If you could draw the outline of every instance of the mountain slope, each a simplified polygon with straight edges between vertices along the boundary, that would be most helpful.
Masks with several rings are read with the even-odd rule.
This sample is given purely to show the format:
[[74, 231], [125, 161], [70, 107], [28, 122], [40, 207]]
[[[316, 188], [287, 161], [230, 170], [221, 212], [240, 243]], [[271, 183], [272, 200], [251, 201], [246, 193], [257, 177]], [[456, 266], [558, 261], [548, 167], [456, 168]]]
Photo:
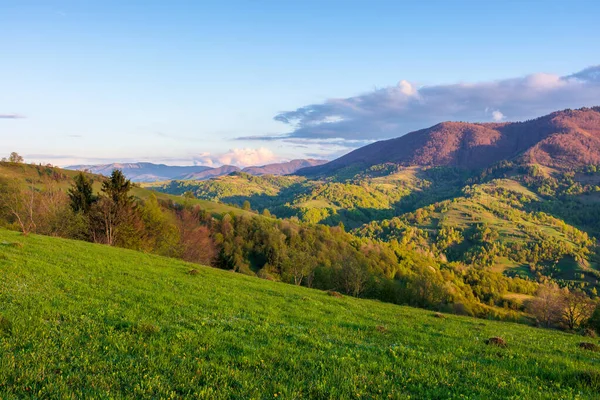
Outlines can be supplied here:
[[[431, 312], [347, 297], [335, 298], [324, 292], [262, 280], [146, 254], [82, 242], [32, 235], [27, 237], [0, 229], [0, 351], [0, 398], [359, 398], [541, 398], [595, 398], [600, 387], [596, 353], [577, 348], [582, 337], [520, 325], [452, 316], [436, 319]], [[483, 339], [499, 335], [508, 341], [508, 349], [484, 345]]]
[[205, 180], [230, 174], [235, 172], [239, 172], [241, 170], [237, 166], [225, 165], [220, 167], [214, 168], [210, 168], [206, 170], [198, 172], [194, 172], [186, 174], [176, 176], [170, 179], [177, 180]]
[[394, 240], [411, 242], [426, 249], [431, 249], [452, 261], [458, 261], [477, 267], [485, 266], [510, 275], [519, 275], [534, 279], [545, 276], [589, 290], [596, 286], [600, 271], [587, 261], [594, 247], [595, 240], [582, 231], [550, 215], [534, 211], [534, 205], [543, 199], [513, 179], [496, 179], [486, 183], [469, 186], [463, 190], [462, 196], [429, 205], [393, 219], [370, 223], [357, 230], [358, 235], [387, 241]]
[[265, 175], [276, 175], [274, 176], [292, 174], [300, 169], [309, 167], [322, 165], [329, 162], [325, 160], [309, 159], [304, 160], [300, 159], [296, 159], [288, 162], [271, 164], [260, 166], [256, 166], [244, 168], [243, 171], [249, 174], [258, 176]]
[[365, 168], [384, 163], [393, 163], [405, 166], [443, 166], [476, 169], [487, 167], [503, 160], [520, 160], [557, 168], [567, 168], [600, 163], [600, 107], [589, 109], [559, 111], [537, 119], [523, 122], [507, 123], [479, 123], [445, 122], [426, 129], [409, 133], [399, 138], [377, 142], [354, 151], [325, 165], [299, 170], [298, 174], [306, 176], [320, 176], [333, 175], [349, 168]]

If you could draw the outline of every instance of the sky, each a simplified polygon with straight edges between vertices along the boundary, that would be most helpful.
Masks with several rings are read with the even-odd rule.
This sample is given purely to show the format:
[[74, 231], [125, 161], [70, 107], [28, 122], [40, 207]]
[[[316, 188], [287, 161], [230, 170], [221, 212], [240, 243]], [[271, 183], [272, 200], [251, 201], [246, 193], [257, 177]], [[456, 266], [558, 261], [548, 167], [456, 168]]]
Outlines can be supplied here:
[[0, 156], [16, 150], [28, 161], [65, 165], [144, 161], [178, 165], [258, 165], [297, 158], [334, 158], [370, 142], [398, 136], [446, 120], [487, 122], [520, 120], [536, 117], [558, 109], [600, 105], [600, 1], [331, 1], [226, 1], [0, 0]]

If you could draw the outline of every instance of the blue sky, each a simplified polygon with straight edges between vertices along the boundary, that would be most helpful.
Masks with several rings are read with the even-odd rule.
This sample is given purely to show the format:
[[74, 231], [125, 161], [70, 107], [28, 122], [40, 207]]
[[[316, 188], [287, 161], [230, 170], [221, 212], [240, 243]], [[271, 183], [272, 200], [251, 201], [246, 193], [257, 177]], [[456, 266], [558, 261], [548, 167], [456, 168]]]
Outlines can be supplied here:
[[170, 164], [257, 164], [299, 157], [334, 157], [373, 140], [397, 136], [445, 119], [488, 121], [530, 118], [554, 109], [600, 104], [600, 50], [599, 1], [468, 2], [340, 1], [56, 1], [0, 0], [0, 153], [18, 151], [30, 161], [49, 162], [59, 165], [133, 160], [163, 162]]

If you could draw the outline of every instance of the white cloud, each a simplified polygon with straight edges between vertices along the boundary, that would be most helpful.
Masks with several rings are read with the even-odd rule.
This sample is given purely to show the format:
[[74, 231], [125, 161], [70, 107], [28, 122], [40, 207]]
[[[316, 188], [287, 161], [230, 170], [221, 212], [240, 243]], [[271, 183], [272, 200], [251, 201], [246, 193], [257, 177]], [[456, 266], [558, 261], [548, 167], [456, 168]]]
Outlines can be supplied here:
[[324, 103], [308, 105], [295, 110], [280, 113], [274, 119], [291, 126], [293, 130], [286, 135], [244, 138], [251, 140], [288, 140], [293, 139], [362, 141], [392, 138], [448, 120], [478, 122], [532, 119], [560, 109], [600, 105], [600, 65], [585, 69], [577, 73], [566, 76], [543, 73], [538, 73], [516, 78], [475, 83], [461, 83], [446, 85], [418, 86], [403, 79], [396, 85], [348, 98], [328, 100]]
[[253, 166], [257, 166], [280, 161], [282, 160], [269, 149], [262, 147], [257, 149], [249, 148], [234, 148], [225, 153], [219, 154], [203, 153], [195, 157], [194, 158], [194, 163], [198, 165], [214, 166], [225, 165], [234, 165], [240, 167]]
[[502, 112], [501, 112], [497, 110], [492, 112], [492, 120], [496, 122], [498, 122], [502, 121], [505, 117]]

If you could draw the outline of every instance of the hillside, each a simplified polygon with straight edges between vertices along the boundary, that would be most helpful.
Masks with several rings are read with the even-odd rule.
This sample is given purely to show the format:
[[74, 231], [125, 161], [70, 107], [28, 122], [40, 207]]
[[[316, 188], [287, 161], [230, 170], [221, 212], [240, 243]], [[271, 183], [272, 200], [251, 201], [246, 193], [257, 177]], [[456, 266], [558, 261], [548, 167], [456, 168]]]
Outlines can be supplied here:
[[600, 107], [559, 111], [537, 119], [523, 122], [505, 123], [482, 123], [444, 122], [429, 128], [409, 133], [399, 138], [377, 142], [356, 150], [325, 165], [302, 169], [297, 173], [304, 176], [329, 176], [349, 171], [364, 169], [381, 163], [393, 163], [405, 166], [442, 166], [475, 169], [486, 168], [500, 161], [519, 159], [527, 163], [535, 163], [555, 168], [571, 168], [600, 163]]
[[292, 174], [300, 169], [309, 167], [322, 165], [329, 162], [325, 160], [311, 159], [301, 160], [303, 159], [298, 159], [287, 162], [271, 164], [260, 166], [247, 167], [243, 169], [243, 172], [253, 175], [259, 176], [266, 175], [275, 175], [275, 176]]
[[542, 276], [548, 276], [558, 280], [566, 280], [583, 288], [597, 286], [600, 271], [586, 260], [594, 249], [595, 241], [582, 231], [550, 215], [533, 211], [532, 205], [542, 201], [538, 195], [512, 179], [496, 179], [487, 183], [465, 187], [461, 196], [426, 206], [391, 220], [370, 223], [356, 230], [357, 235], [386, 240], [408, 241], [436, 252], [449, 260], [462, 262], [468, 265], [488, 267], [495, 271], [536, 279]]
[[[46, 188], [50, 186], [65, 191], [72, 185], [73, 179], [78, 173], [78, 171], [29, 164], [0, 162], [0, 178], [5, 178], [17, 181], [24, 185], [28, 185], [32, 183], [38, 188]], [[177, 203], [187, 202], [194, 205], [198, 205], [210, 213], [219, 214], [230, 212], [237, 214], [245, 214], [246, 212], [238, 208], [206, 200], [193, 198], [184, 200], [179, 196], [166, 193], [158, 193], [135, 185], [132, 189], [132, 194], [136, 197], [143, 200], [147, 199], [151, 194], [155, 194], [160, 200], [171, 200]], [[102, 181], [107, 178], [101, 175], [88, 173], [94, 183], [94, 193], [100, 192]]]
[[163, 193], [178, 195], [191, 192], [199, 199], [221, 202], [241, 206], [248, 200], [254, 210], [268, 209], [274, 214], [281, 217], [297, 217], [305, 222], [337, 225], [341, 222], [352, 229], [368, 222], [392, 217], [398, 214], [398, 206], [407, 207], [405, 200], [411, 195], [415, 204], [430, 200], [434, 201], [444, 199], [459, 192], [465, 178], [451, 171], [424, 170], [423, 168], [399, 168], [395, 166], [382, 166], [372, 169], [353, 179], [342, 181], [324, 180], [313, 180], [295, 176], [254, 176], [244, 173], [236, 173], [204, 181], [176, 181], [148, 183], [144, 187]]
[[241, 171], [239, 167], [228, 165], [218, 167], [214, 168], [210, 168], [200, 172], [194, 172], [186, 174], [176, 176], [170, 179], [181, 180], [205, 180], [222, 176], [237, 172]]
[[[325, 292], [262, 280], [155, 256], [98, 245], [0, 230], [0, 387], [0, 398], [333, 398], [469, 398], [484, 399], [525, 398], [596, 398], [600, 385], [596, 353], [578, 348], [582, 337], [520, 325], [453, 316], [435, 318], [432, 312], [353, 298], [330, 296]], [[499, 335], [508, 341], [508, 348], [484, 345], [484, 339]]]

